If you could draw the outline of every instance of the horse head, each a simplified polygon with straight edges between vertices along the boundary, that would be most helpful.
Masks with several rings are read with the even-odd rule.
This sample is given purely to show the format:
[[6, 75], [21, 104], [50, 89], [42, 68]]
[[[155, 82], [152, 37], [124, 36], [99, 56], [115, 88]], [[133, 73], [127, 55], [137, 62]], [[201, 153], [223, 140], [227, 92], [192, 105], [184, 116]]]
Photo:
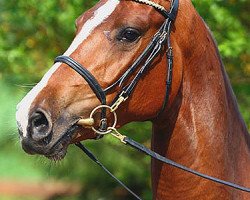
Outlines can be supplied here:
[[[131, 76], [121, 79], [138, 57], [145, 49], [166, 19], [162, 13], [158, 12], [156, 7], [133, 1], [108, 0], [106, 1], [101, 1], [95, 6], [80, 16], [76, 21], [76, 25], [77, 29], [75, 38], [64, 55], [71, 58], [82, 66], [94, 76], [101, 88], [107, 88], [105, 92], [107, 105], [111, 105], [115, 98], [122, 88], [132, 81], [140, 69], [136, 68], [130, 72]], [[85, 139], [96, 138], [96, 133], [88, 129], [76, 125], [80, 119], [88, 117], [92, 110], [101, 103], [87, 81], [85, 80], [65, 63], [60, 61], [55, 63], [42, 79], [23, 99], [18, 105], [16, 115], [22, 146], [25, 151], [31, 154], [36, 153], [44, 155], [50, 158], [63, 158], [66, 153], [66, 149], [71, 142]], [[140, 121], [151, 120], [157, 117], [165, 98], [167, 67], [167, 60], [164, 52], [168, 51], [165, 44], [162, 49], [150, 63], [150, 70], [146, 70], [138, 82], [133, 88], [134, 90], [128, 100], [121, 105], [117, 110], [118, 117], [117, 128], [131, 121]], [[172, 87], [173, 92], [170, 96], [170, 102], [179, 87], [177, 83], [180, 79], [176, 78]], [[161, 1], [167, 11], [171, 8], [170, 2], [166, 1]], [[112, 123], [112, 116], [107, 114], [108, 124]], [[98, 123], [100, 117], [97, 113], [95, 117]], [[173, 76], [178, 76], [178, 68]], [[145, 62], [146, 58], [140, 58]], [[144, 64], [139, 63], [140, 66]]]

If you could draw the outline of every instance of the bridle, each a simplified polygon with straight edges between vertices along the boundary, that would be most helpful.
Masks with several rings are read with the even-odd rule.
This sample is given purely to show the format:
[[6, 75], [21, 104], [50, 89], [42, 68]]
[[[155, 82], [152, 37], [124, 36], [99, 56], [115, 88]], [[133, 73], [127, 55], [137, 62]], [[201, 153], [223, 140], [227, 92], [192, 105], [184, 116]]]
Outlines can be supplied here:
[[[159, 113], [164, 110], [168, 101], [172, 80], [173, 57], [172, 53], [172, 49], [170, 41], [171, 24], [175, 19], [177, 14], [179, 2], [176, 0], [172, 3], [171, 7], [170, 12], [167, 12], [164, 7], [150, 1], [146, 0], [131, 0], [133, 1], [146, 4], [152, 6], [163, 15], [166, 19], [160, 28], [145, 49], [129, 68], [125, 72], [117, 81], [108, 87], [102, 90], [102, 88], [94, 76], [84, 67], [79, 63], [70, 57], [63, 55], [59, 56], [55, 59], [55, 63], [58, 62], [65, 63], [81, 75], [87, 82], [101, 103], [101, 105], [107, 105], [106, 99], [106, 95], [117, 86], [121, 89], [116, 96], [112, 102], [110, 106], [112, 112], [116, 110], [119, 106], [122, 103], [128, 99], [133, 91], [134, 91], [135, 87], [141, 78], [149, 68], [156, 57], [160, 52], [163, 47], [166, 43], [167, 47], [166, 55], [168, 63], [167, 69], [166, 88], [166, 92], [161, 111]], [[106, 108], [102, 107], [101, 110], [102, 110], [99, 130], [100, 134], [106, 132], [107, 130]], [[138, 71], [131, 82], [124, 86], [124, 83], [137, 69]]]
[[[93, 114], [99, 109], [101, 110], [101, 114], [100, 125], [98, 129], [93, 128], [93, 123], [89, 124], [98, 136], [106, 135], [110, 133], [124, 143], [152, 157], [165, 163], [188, 172], [209, 180], [235, 188], [246, 192], [250, 192], [250, 189], [238, 185], [230, 182], [225, 181], [203, 174], [179, 164], [162, 156], [129, 138], [120, 134], [115, 128], [116, 124], [116, 119], [117, 117], [115, 112], [121, 104], [129, 98], [141, 78], [150, 67], [155, 58], [158, 56], [164, 46], [166, 46], [167, 70], [165, 97], [158, 115], [165, 109], [170, 95], [172, 81], [173, 61], [173, 52], [170, 39], [171, 27], [172, 24], [175, 20], [177, 15], [179, 4], [179, 0], [173, 0], [171, 3], [171, 7], [169, 12], [162, 6], [149, 0], [131, 0], [142, 4], [146, 4], [153, 7], [165, 17], [165, 21], [144, 50], [134, 62], [119, 79], [107, 88], [103, 89], [94, 76], [84, 67], [79, 63], [70, 57], [63, 55], [59, 56], [55, 59], [55, 63], [60, 62], [66, 64], [73, 69], [85, 79], [101, 103], [102, 104], [92, 111], [90, 119], [92, 119]], [[84, 151], [89, 157], [106, 171], [110, 175], [131, 193], [135, 198], [140, 199], [140, 198], [110, 173], [90, 151], [80, 143], [75, 144]], [[110, 105], [107, 105], [106, 96], [108, 93], [116, 87], [122, 88], [120, 90]], [[115, 121], [112, 127], [108, 127], [107, 118], [107, 108], [114, 114]], [[124, 86], [125, 81], [137, 71], [131, 82]]]

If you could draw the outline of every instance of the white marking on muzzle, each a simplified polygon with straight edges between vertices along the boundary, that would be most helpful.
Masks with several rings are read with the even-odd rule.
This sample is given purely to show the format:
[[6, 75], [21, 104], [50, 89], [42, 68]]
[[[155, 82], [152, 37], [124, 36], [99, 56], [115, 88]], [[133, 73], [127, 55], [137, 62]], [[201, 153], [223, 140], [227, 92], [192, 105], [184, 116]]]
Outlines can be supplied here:
[[[44, 76], [40, 82], [27, 94], [17, 106], [16, 118], [19, 128], [23, 133], [23, 137], [27, 137], [27, 131], [29, 119], [29, 114], [31, 106], [33, 102], [37, 96], [47, 85], [52, 75], [54, 74], [61, 64], [59, 63], [55, 63], [52, 67]], [[83, 26], [81, 30], [77, 36], [75, 38], [68, 49], [64, 54], [65, 55], [70, 56], [79, 46], [79, 45], [83, 43], [83, 41], [87, 39], [88, 37], [96, 27], [103, 23], [103, 21], [109, 17], [113, 12], [117, 6], [120, 2], [119, 0], [108, 0], [105, 4], [98, 8], [94, 13], [93, 17], [88, 20]]]
[[60, 65], [60, 63], [57, 63], [52, 66], [52, 67], [44, 76], [40, 82], [27, 94], [17, 106], [16, 118], [19, 128], [23, 133], [23, 137], [26, 137], [27, 135], [27, 130], [29, 118], [29, 114], [30, 108], [32, 103], [36, 97], [43, 89], [47, 84], [49, 80], [53, 73], [57, 70]]

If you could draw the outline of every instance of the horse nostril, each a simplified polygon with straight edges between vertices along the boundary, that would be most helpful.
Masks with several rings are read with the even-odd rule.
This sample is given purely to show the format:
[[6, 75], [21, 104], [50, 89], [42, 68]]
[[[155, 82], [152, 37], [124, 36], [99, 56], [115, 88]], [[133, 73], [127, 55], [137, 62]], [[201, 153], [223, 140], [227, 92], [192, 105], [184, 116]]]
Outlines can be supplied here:
[[31, 124], [30, 129], [31, 135], [34, 140], [38, 141], [46, 139], [50, 134], [52, 129], [52, 125], [50, 117], [44, 112], [38, 111], [39, 112], [34, 112], [31, 117], [30, 124]]
[[49, 124], [44, 114], [42, 113], [36, 113], [34, 118], [33, 119], [32, 124], [35, 129], [39, 132], [45, 132]]

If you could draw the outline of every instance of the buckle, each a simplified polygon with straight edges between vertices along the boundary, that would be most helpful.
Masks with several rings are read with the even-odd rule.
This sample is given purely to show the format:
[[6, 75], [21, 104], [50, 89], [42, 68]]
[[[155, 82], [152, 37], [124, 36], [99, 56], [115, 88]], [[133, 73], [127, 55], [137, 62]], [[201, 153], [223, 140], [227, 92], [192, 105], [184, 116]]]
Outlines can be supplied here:
[[111, 109], [110, 108], [111, 112], [112, 112], [116, 111], [122, 102], [126, 101], [126, 100], [129, 98], [125, 96], [125, 97], [122, 95], [126, 94], [124, 90], [119, 96], [119, 98], [114, 102], [116, 103], [112, 103], [114, 104], [110, 107]]
[[172, 59], [173, 57], [173, 48], [171, 47], [169, 47], [166, 52], [167, 56], [168, 59]]

